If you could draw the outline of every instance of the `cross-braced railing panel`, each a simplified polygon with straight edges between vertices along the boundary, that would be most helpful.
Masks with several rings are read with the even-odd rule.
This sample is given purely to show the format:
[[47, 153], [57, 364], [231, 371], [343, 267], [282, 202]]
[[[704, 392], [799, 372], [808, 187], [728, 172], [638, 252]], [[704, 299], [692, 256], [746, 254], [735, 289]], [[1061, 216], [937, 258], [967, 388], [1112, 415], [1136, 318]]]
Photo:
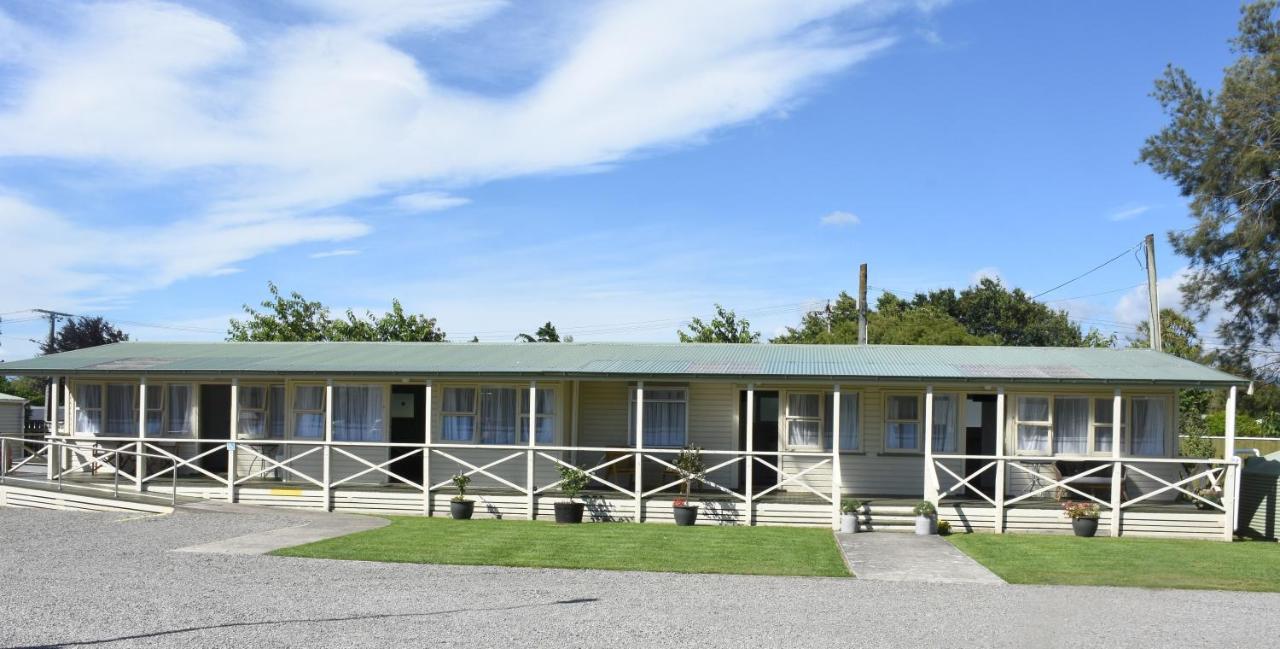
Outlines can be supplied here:
[[1224, 467], [1211, 467], [1201, 472], [1174, 482], [1159, 477], [1131, 463], [1127, 463], [1124, 468], [1137, 473], [1164, 486], [1131, 499], [1121, 504], [1122, 509], [1141, 502], [1168, 491], [1173, 490], [1185, 495], [1196, 501], [1203, 503], [1222, 512], [1227, 512], [1226, 507], [1222, 504], [1206, 498], [1182, 487], [1199, 479], [1209, 477], [1219, 471], [1225, 471]]
[[335, 487], [361, 477], [372, 472], [377, 471], [406, 484], [413, 487], [425, 490], [426, 477], [421, 484], [410, 480], [386, 468], [391, 465], [412, 456], [420, 454], [424, 449], [416, 448], [376, 465], [369, 461], [338, 446], [334, 446], [333, 450], [368, 467], [363, 470], [339, 480], [332, 482], [330, 486]]
[[1060, 489], [1071, 492], [1105, 507], [1110, 508], [1112, 504], [1076, 488], [1069, 484], [1112, 467], [1112, 463], [1108, 462], [1071, 476], [1066, 476], [1056, 480], [1016, 462], [1010, 462], [1008, 466], [1021, 471], [1038, 479], [1050, 483], [1005, 501], [1006, 506], [1027, 500], [1052, 489]]
[[241, 442], [238, 449], [264, 461], [269, 465], [252, 472], [235, 480], [237, 486], [275, 469], [281, 469], [319, 487], [324, 488], [324, 482], [316, 479], [296, 468], [289, 465], [322, 450], [323, 446], [315, 446], [305, 451], [281, 460], [270, 457], [254, 449], [248, 444]]
[[980, 489], [973, 485], [972, 481], [989, 470], [997, 466], [998, 460], [991, 461], [977, 470], [962, 478], [952, 470], [942, 460], [934, 460], [935, 467], [941, 469], [955, 479], [956, 483], [947, 489], [939, 493], [938, 498], [944, 498], [956, 492], [962, 488], [968, 487], [972, 492], [977, 494], [993, 506], [998, 506], [993, 498], [989, 497]]
[[765, 495], [779, 489], [788, 484], [794, 484], [812, 493], [829, 504], [834, 502], [831, 495], [817, 490], [801, 478], [806, 475], [823, 466], [829, 465], [833, 462], [829, 456], [793, 474], [785, 471], [779, 467], [759, 456], [754, 456], [753, 459], [766, 467], [775, 471], [779, 479], [777, 483], [752, 495], [752, 500], [756, 500]]
[[220, 444], [189, 458], [184, 458], [152, 443], [148, 443], [143, 446], [155, 451], [171, 459], [175, 463], [166, 468], [144, 477], [143, 482], [146, 483], [167, 473], [174, 472], [179, 468], [185, 466], [214, 480], [225, 485], [227, 481], [225, 477], [209, 471], [195, 463], [215, 453], [221, 452], [225, 453], [225, 446]]
[[694, 480], [744, 501], [748, 500], [745, 496], [725, 487], [706, 478], [706, 475], [710, 473], [741, 461], [742, 457], [733, 457], [711, 467], [706, 468], [702, 475], [695, 475], [687, 473], [675, 465], [652, 455], [645, 454], [644, 458], [651, 460], [680, 474], [681, 478], [650, 490], [641, 493], [641, 497], [648, 497], [680, 484], [689, 479]]
[[[471, 470], [463, 472], [464, 475], [470, 476], [478, 474], [485, 476], [509, 487], [521, 493], [528, 495], [530, 491], [488, 470], [513, 459], [525, 456], [526, 452], [522, 451], [513, 453], [484, 465], [478, 466], [442, 450], [433, 448], [431, 452], [456, 463]], [[430, 486], [432, 490], [438, 489], [451, 485], [452, 477]]]
[[[634, 461], [634, 455], [622, 455], [588, 469], [579, 469], [594, 481], [601, 483], [620, 493], [630, 497], [635, 497], [635, 491], [626, 489], [598, 475], [598, 471], [608, 468], [625, 461]], [[573, 468], [579, 468], [574, 465], [540, 450], [537, 455], [564, 467]], [[535, 490], [534, 494], [540, 494], [555, 488], [564, 483], [562, 479]]]

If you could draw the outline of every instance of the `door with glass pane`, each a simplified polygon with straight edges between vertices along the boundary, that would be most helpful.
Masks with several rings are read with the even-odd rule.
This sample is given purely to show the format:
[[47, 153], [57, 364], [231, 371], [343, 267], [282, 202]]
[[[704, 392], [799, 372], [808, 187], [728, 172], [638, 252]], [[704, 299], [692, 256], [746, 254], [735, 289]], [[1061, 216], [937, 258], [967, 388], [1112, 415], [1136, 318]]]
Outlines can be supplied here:
[[[755, 391], [753, 438], [754, 451], [776, 452], [779, 447], [779, 428], [778, 421], [779, 393], [775, 391]], [[753, 471], [753, 482], [755, 488], [772, 486], [777, 483], [778, 477], [776, 471], [756, 461]], [[746, 449], [747, 411], [747, 391], [741, 391], [739, 403], [739, 449]], [[769, 456], [764, 459], [775, 466], [778, 462], [777, 456]], [[745, 470], [740, 473], [740, 488], [745, 487]]]

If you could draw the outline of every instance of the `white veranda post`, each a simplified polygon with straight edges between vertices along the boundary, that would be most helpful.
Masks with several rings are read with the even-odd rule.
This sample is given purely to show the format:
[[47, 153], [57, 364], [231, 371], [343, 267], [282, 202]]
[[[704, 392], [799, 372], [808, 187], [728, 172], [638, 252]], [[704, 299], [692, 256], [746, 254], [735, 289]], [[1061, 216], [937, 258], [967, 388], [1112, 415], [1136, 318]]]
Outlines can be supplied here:
[[235, 502], [236, 460], [237, 453], [236, 448], [237, 443], [240, 413], [239, 394], [239, 380], [233, 377], [230, 388], [230, 427], [228, 433], [228, 441], [226, 445], [227, 453], [227, 491], [226, 498], [228, 502]]
[[996, 396], [996, 453], [997, 459], [995, 485], [995, 503], [994, 532], [999, 533], [1004, 533], [1005, 527], [1004, 509], [1006, 481], [1005, 475], [1006, 469], [1005, 449], [1006, 445], [1005, 433], [1006, 411], [1006, 398], [1004, 388], [998, 386]]
[[431, 475], [430, 471], [432, 428], [433, 386], [431, 381], [426, 381], [424, 388], [424, 443], [422, 451], [422, 477], [423, 499], [423, 515], [431, 516]]
[[537, 405], [536, 398], [537, 394], [536, 381], [531, 381], [529, 386], [528, 399], [527, 403], [529, 416], [527, 430], [528, 446], [526, 468], [527, 514], [528, 520], [534, 520], [536, 516], [534, 469], [534, 451], [536, 431]]
[[635, 522], [643, 522], [643, 483], [642, 479], [644, 424], [644, 385], [642, 381], [637, 383], [635, 405], [635, 453], [634, 502]]
[[1237, 393], [1237, 386], [1231, 386], [1228, 390], [1226, 405], [1224, 439], [1224, 459], [1229, 463], [1224, 466], [1224, 478], [1222, 486], [1222, 501], [1224, 509], [1224, 540], [1229, 541], [1233, 540], [1235, 525], [1236, 506], [1234, 499], [1235, 483], [1238, 475], [1235, 452]]
[[331, 477], [331, 444], [333, 440], [333, 379], [328, 379], [325, 386], [324, 403], [324, 444], [322, 448], [322, 507], [326, 512], [332, 509]]
[[746, 392], [745, 448], [747, 455], [745, 461], [745, 474], [744, 487], [747, 512], [746, 521], [748, 525], [754, 525], [755, 512], [754, 491], [754, 421], [755, 417], [754, 408], [755, 403], [754, 392], [754, 384], [748, 384]]
[[832, 523], [833, 529], [839, 530], [840, 523], [842, 480], [840, 459], [841, 417], [841, 397], [840, 384], [833, 386], [832, 413], [830, 413], [831, 426], [832, 464]]
[[137, 491], [141, 492], [144, 488], [143, 481], [146, 469], [145, 464], [145, 459], [142, 454], [144, 441], [146, 434], [148, 403], [147, 398], [147, 378], [143, 376], [139, 378], [138, 415], [138, 441], [135, 445], [135, 450], [139, 453], [135, 458], [135, 484]]
[[[59, 435], [59, 406], [60, 386], [58, 377], [50, 377], [49, 398], [47, 402], [51, 405], [46, 415], [46, 421], [50, 422], [49, 428], [45, 431], [47, 435]], [[57, 454], [54, 446], [48, 446], [46, 452], [47, 479], [53, 480], [57, 469]]]
[[939, 500], [937, 480], [933, 457], [933, 446], [934, 394], [933, 385], [926, 386], [925, 396], [923, 448], [925, 469], [924, 474], [924, 499], [936, 505]]
[[1121, 459], [1122, 437], [1122, 393], [1118, 387], [1114, 392], [1112, 404], [1112, 435], [1111, 448], [1112, 454], [1111, 515], [1111, 536], [1120, 536], [1122, 524], [1122, 509], [1123, 475]]

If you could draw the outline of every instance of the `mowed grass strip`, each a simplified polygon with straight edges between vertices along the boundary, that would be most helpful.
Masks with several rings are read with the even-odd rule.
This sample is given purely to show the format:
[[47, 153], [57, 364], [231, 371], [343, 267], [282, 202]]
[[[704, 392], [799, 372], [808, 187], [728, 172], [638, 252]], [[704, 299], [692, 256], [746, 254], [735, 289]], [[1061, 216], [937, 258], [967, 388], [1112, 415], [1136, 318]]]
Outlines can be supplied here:
[[849, 577], [831, 530], [812, 528], [707, 526], [684, 527], [661, 524], [595, 523], [560, 525], [544, 521], [459, 520], [418, 517], [389, 517], [389, 526], [273, 552], [278, 556], [413, 563], [733, 574]]
[[1273, 542], [1226, 542], [1129, 538], [1080, 538], [1071, 536], [1019, 534], [967, 534], [948, 537], [953, 544], [1010, 583], [1141, 587], [1152, 588], [1233, 590], [1280, 592], [1280, 548]]

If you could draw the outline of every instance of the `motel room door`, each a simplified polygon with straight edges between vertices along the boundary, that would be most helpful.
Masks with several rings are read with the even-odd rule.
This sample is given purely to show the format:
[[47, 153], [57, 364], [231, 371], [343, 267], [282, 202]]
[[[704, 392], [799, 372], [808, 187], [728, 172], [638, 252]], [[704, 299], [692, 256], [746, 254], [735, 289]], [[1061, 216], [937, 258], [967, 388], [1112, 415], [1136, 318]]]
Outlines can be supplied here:
[[[229, 440], [231, 425], [231, 385], [199, 385], [199, 440]], [[226, 452], [213, 452], [200, 459], [200, 468], [215, 474], [226, 473], [228, 466]], [[201, 444], [198, 451], [202, 453], [214, 448], [214, 444]]]
[[[969, 394], [966, 400], [964, 417], [965, 444], [964, 453], [989, 456], [997, 453], [997, 438], [996, 396], [989, 394]], [[975, 479], [971, 484], [975, 484], [980, 491], [990, 497], [994, 497], [995, 485], [995, 469], [989, 469]], [[965, 460], [964, 474], [969, 475], [981, 468], [988, 461], [980, 459]], [[968, 487], [969, 495], [977, 497], [973, 487]]]
[[[425, 439], [425, 387], [418, 385], [392, 385], [390, 439], [391, 443], [423, 443]], [[422, 464], [422, 455], [418, 453], [398, 460], [388, 467], [391, 472], [408, 480], [420, 483], [423, 479]], [[390, 447], [387, 460], [398, 457], [412, 450], [404, 447]], [[400, 481], [387, 477], [392, 484], [404, 484]]]
[[[779, 430], [778, 423], [779, 393], [775, 391], [763, 391], [757, 390], [753, 393], [755, 398], [754, 411], [753, 444], [754, 451], [775, 452], [779, 450]], [[777, 472], [756, 461], [753, 470], [753, 489], [772, 486], [778, 482]], [[743, 389], [740, 393], [739, 406], [739, 449], [746, 449], [747, 392]], [[745, 464], [739, 480], [740, 488], [745, 488]], [[777, 464], [779, 459], [775, 456], [764, 458], [772, 464]]]

